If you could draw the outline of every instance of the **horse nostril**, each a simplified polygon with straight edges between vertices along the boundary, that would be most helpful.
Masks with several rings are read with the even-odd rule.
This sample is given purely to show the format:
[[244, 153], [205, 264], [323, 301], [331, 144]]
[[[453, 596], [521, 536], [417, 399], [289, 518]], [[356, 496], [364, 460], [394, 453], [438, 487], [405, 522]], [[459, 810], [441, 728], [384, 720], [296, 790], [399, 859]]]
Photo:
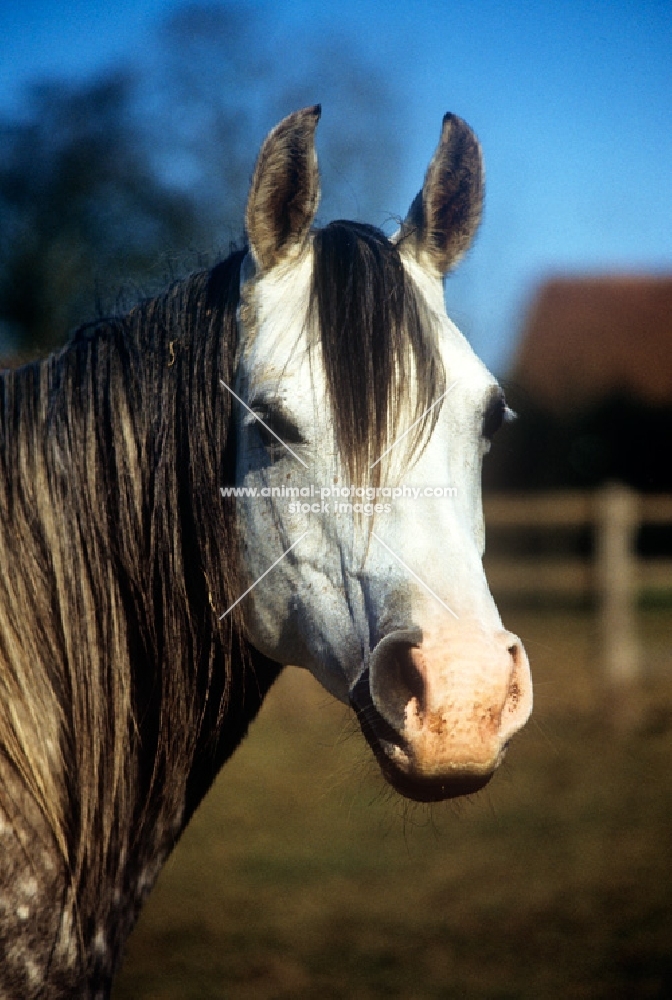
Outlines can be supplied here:
[[425, 676], [417, 652], [410, 646], [404, 645], [396, 647], [393, 653], [393, 664], [392, 671], [398, 678], [399, 686], [402, 692], [406, 691], [408, 695], [406, 701], [415, 698], [421, 707], [424, 703], [425, 693]]
[[526, 679], [526, 658], [523, 645], [517, 637], [508, 635], [507, 651], [510, 657], [511, 664], [508, 687], [504, 709], [509, 720], [515, 720], [525, 712], [524, 723], [531, 706], [530, 698], [529, 671]]
[[411, 699], [416, 698], [422, 706], [425, 698], [425, 678], [421, 659], [416, 648], [422, 641], [422, 632], [416, 628], [396, 631], [387, 635], [373, 650], [370, 661], [370, 678], [372, 699], [379, 713], [393, 726], [398, 729], [403, 728], [405, 707]]

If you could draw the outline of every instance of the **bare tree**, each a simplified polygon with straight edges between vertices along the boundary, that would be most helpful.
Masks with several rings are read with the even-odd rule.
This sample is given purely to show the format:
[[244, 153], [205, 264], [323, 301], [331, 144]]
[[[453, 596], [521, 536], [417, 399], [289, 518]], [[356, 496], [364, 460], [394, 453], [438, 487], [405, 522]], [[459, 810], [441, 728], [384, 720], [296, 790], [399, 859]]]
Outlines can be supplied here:
[[357, 51], [346, 37], [316, 38], [307, 30], [295, 34], [289, 51], [284, 37], [268, 29], [249, 3], [195, 4], [178, 10], [162, 27], [156, 67], [151, 78], [162, 136], [152, 146], [161, 153], [161, 169], [193, 191], [210, 223], [210, 236], [217, 227], [221, 236], [238, 237], [254, 154], [273, 122], [299, 107], [317, 103], [324, 105], [325, 123], [318, 137], [323, 184], [322, 219], [348, 216], [383, 224], [394, 205], [394, 180], [398, 177], [401, 146], [396, 119], [403, 119], [403, 110], [382, 70]]
[[90, 317], [97, 297], [109, 308], [111, 291], [123, 276], [145, 281], [160, 248], [189, 237], [194, 212], [184, 194], [168, 188], [152, 171], [131, 116], [132, 80], [120, 74], [79, 89], [47, 84], [34, 89], [25, 119], [0, 126], [0, 322], [3, 334], [21, 348], [49, 348], [63, 339], [72, 325]]
[[343, 216], [384, 223], [395, 204], [391, 177], [398, 175], [399, 131], [392, 126], [394, 100], [381, 72], [341, 39], [317, 43], [308, 36], [296, 39], [293, 53], [284, 52], [272, 32], [264, 33], [258, 8], [242, 3], [192, 5], [176, 11], [163, 25], [142, 69], [107, 76], [83, 86], [51, 83], [32, 88], [25, 114], [17, 121], [0, 121], [0, 348], [47, 349], [62, 341], [74, 324], [120, 306], [117, 289], [126, 289], [126, 300], [150, 293], [170, 275], [192, 267], [204, 253], [207, 263], [243, 238], [242, 218], [250, 173], [257, 147], [271, 124], [296, 107], [322, 101], [327, 121], [321, 133], [320, 159], [325, 183], [321, 219]]

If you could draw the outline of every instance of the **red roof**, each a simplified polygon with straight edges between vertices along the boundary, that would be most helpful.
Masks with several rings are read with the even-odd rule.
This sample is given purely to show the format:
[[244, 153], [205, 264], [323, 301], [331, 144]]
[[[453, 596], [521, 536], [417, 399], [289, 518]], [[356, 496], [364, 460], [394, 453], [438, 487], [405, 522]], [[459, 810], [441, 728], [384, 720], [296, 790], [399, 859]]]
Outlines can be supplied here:
[[513, 378], [539, 403], [557, 413], [591, 404], [614, 392], [620, 392], [653, 404], [672, 404], [672, 277], [606, 276], [602, 277], [553, 278], [542, 285], [531, 306], [513, 364]]

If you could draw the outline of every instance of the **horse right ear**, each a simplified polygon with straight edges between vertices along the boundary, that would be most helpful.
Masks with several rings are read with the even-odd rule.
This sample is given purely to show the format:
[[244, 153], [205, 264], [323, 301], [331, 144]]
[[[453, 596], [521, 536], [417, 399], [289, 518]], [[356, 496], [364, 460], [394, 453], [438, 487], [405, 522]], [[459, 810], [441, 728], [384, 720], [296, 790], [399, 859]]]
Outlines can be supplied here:
[[422, 190], [418, 193], [400, 230], [393, 239], [403, 251], [412, 253], [423, 267], [433, 271], [441, 277], [457, 263], [470, 246], [480, 221], [483, 201], [484, 173], [480, 144], [468, 124], [455, 115], [449, 113], [444, 116], [440, 141], [426, 174]]
[[250, 248], [260, 271], [268, 271], [287, 256], [292, 256], [302, 248], [315, 216], [319, 199], [319, 177], [314, 142], [314, 135], [321, 111], [320, 104], [291, 114], [278, 124], [266, 137], [256, 163], [246, 210], [246, 227]]

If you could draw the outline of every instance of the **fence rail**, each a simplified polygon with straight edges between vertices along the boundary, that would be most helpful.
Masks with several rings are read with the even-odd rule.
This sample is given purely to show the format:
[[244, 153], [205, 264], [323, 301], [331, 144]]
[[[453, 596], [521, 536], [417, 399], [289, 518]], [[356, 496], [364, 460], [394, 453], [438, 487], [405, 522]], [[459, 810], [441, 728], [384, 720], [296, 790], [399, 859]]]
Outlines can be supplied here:
[[611, 484], [595, 493], [568, 492], [486, 495], [484, 509], [489, 538], [504, 530], [591, 528], [594, 535], [593, 555], [589, 558], [562, 556], [506, 558], [486, 556], [485, 565], [492, 590], [498, 595], [521, 598], [543, 595], [580, 597], [593, 595], [598, 599], [604, 664], [607, 674], [615, 681], [634, 680], [640, 672], [641, 655], [635, 617], [637, 599], [642, 590], [672, 592], [672, 559], [642, 559], [637, 553], [637, 535], [643, 525], [672, 525], [672, 495], [640, 495], [619, 484]]

